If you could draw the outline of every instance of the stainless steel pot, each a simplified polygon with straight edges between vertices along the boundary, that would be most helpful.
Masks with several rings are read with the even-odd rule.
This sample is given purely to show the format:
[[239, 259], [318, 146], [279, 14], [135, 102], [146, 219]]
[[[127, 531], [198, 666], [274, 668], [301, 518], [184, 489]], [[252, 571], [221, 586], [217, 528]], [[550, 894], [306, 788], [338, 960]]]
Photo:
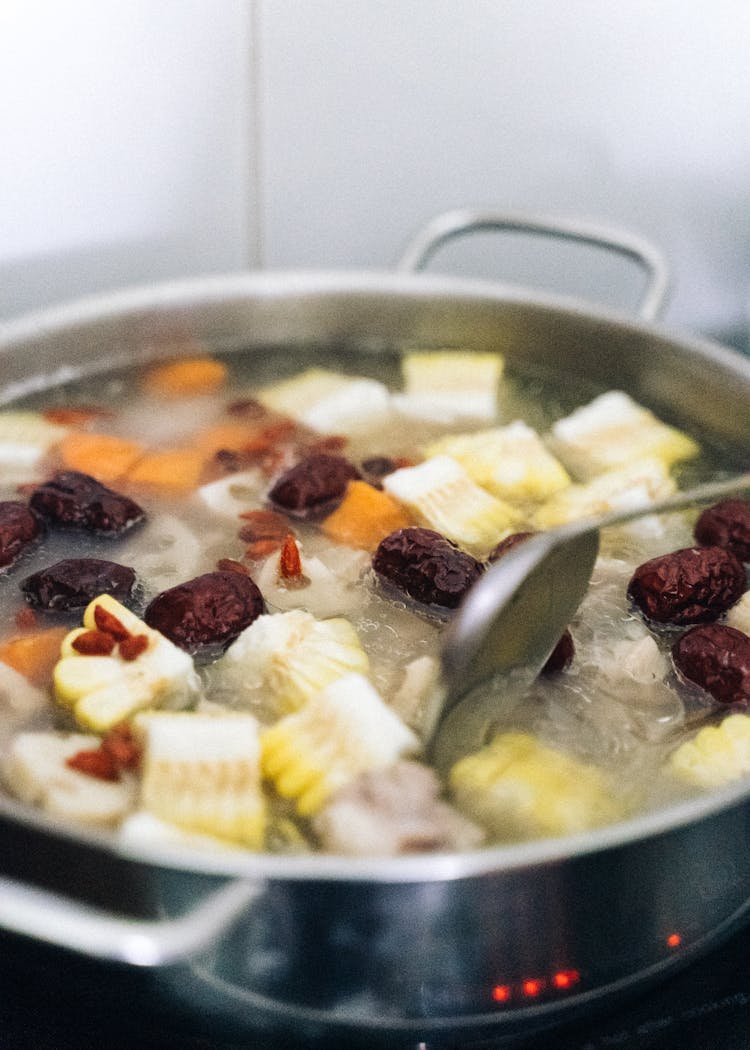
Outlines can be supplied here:
[[[750, 785], [746, 784], [586, 835], [469, 853], [358, 860], [329, 856], [211, 855], [155, 846], [132, 850], [107, 835], [70, 829], [7, 798], [0, 798], [0, 928], [111, 963], [156, 969], [160, 989], [245, 1031], [289, 1029], [313, 1038], [385, 1043], [502, 1038], [555, 1022], [595, 1002], [671, 972], [744, 920], [750, 903]], [[750, 425], [750, 360], [710, 342], [674, 335], [651, 322], [667, 285], [659, 254], [637, 240], [607, 231], [475, 213], [442, 216], [408, 249], [403, 266], [415, 269], [446, 238], [476, 227], [522, 228], [581, 239], [634, 257], [649, 278], [639, 321], [577, 301], [484, 282], [406, 273], [257, 273], [182, 282], [100, 297], [26, 318], [0, 329], [1, 404], [24, 392], [146, 356], [166, 337], [184, 331], [221, 350], [248, 349], [273, 368], [274, 354], [319, 344], [366, 356], [404, 347], [457, 345], [501, 349], [511, 366], [622, 387], [655, 410], [723, 445], [727, 470], [746, 468]]]

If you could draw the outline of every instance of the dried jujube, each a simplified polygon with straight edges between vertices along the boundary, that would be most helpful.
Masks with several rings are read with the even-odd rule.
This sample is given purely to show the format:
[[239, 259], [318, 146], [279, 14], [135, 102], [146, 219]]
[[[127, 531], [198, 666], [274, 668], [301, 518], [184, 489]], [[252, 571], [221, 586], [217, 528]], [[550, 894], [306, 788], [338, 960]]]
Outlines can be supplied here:
[[482, 574], [482, 565], [470, 555], [462, 551], [436, 531], [420, 527], [410, 527], [395, 531], [381, 541], [372, 559], [373, 570], [385, 581], [418, 602], [447, 609], [455, 608], [471, 586]]
[[702, 545], [723, 547], [732, 551], [741, 562], [750, 562], [750, 502], [739, 499], [726, 499], [703, 511], [697, 520], [694, 529], [695, 540]]
[[84, 608], [98, 595], [108, 593], [122, 602], [131, 596], [136, 580], [136, 574], [133, 568], [102, 559], [81, 558], [63, 560], [33, 574], [21, 582], [20, 587], [30, 605], [49, 611], [60, 611]]
[[709, 624], [691, 628], [681, 636], [672, 648], [672, 656], [675, 668], [683, 678], [701, 687], [717, 701], [725, 704], [750, 702], [750, 637], [737, 629], [721, 624]]
[[[548, 658], [540, 673], [547, 676], [552, 676], [566, 670], [571, 664], [575, 655], [575, 644], [570, 631], [566, 629]], [[488, 561], [492, 563], [496, 562], [515, 548], [538, 533], [531, 531], [523, 531], [508, 535], [495, 546], [488, 556]]]
[[649, 560], [638, 567], [630, 580], [627, 591], [628, 596], [648, 620], [661, 624], [682, 625], [714, 621], [741, 597], [747, 585], [746, 573], [742, 565], [731, 551], [719, 547], [711, 546], [681, 549]]
[[494, 563], [514, 548], [536, 534], [534, 531], [524, 531], [510, 534], [500, 541], [493, 549], [488, 556], [488, 561]]
[[32, 494], [29, 502], [32, 509], [52, 524], [79, 529], [107, 536], [119, 535], [145, 519], [145, 512], [137, 503], [128, 497], [110, 489], [89, 475], [74, 471], [64, 471], [37, 487]]
[[36, 541], [44, 532], [43, 524], [27, 505], [19, 501], [2, 501], [0, 505], [0, 569], [13, 563], [23, 550]]
[[360, 477], [358, 470], [344, 457], [322, 453], [309, 456], [296, 464], [279, 477], [269, 492], [268, 498], [272, 505], [293, 518], [314, 521], [320, 520], [332, 512], [344, 496], [348, 482]]
[[575, 644], [570, 631], [566, 629], [559, 640], [543, 667], [540, 673], [546, 676], [552, 676], [566, 670], [571, 664], [575, 655]]
[[162, 633], [180, 648], [190, 653], [210, 656], [221, 652], [265, 610], [264, 600], [258, 587], [250, 577], [234, 571], [218, 571], [205, 574], [162, 592], [153, 599], [145, 610], [144, 619], [148, 625]]

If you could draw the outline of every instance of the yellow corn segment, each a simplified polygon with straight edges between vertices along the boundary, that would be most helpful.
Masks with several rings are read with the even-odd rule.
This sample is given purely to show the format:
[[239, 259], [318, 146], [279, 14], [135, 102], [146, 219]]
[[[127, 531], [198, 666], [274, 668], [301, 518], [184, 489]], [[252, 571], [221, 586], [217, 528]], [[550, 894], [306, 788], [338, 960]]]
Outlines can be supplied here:
[[720, 787], [742, 779], [750, 775], [750, 716], [737, 713], [727, 716], [718, 726], [705, 726], [693, 737], [679, 746], [670, 756], [668, 767], [672, 773], [684, 781], [703, 788]]
[[262, 770], [282, 797], [295, 800], [300, 815], [309, 816], [318, 811], [333, 792], [366, 770], [384, 768], [401, 756], [418, 750], [418, 739], [385, 704], [368, 680], [358, 674], [350, 674], [334, 681], [298, 711], [283, 718], [262, 733]]
[[491, 495], [475, 483], [457, 461], [448, 456], [440, 455], [427, 460], [417, 466], [402, 468], [386, 476], [382, 485], [388, 493], [408, 508], [419, 523], [437, 531], [477, 558], [484, 558], [499, 541], [520, 523], [519, 513], [508, 504]]
[[539, 501], [567, 487], [571, 479], [562, 464], [549, 452], [536, 432], [524, 422], [516, 421], [506, 426], [444, 437], [429, 445], [426, 450], [428, 456], [448, 455], [461, 464], [473, 481], [496, 497], [514, 502]]
[[278, 710], [285, 713], [299, 708], [318, 692], [335, 679], [352, 672], [367, 673], [369, 660], [351, 623], [342, 617], [320, 620], [303, 610], [296, 609], [283, 613], [265, 614], [259, 617], [247, 628], [214, 666], [216, 675], [239, 696], [245, 689], [260, 688], [268, 691]]
[[636, 402], [622, 391], [613, 390], [601, 395], [554, 424], [551, 431], [552, 448], [571, 472], [580, 480], [587, 480], [599, 474], [645, 459], [657, 459], [668, 469], [676, 462], [696, 456], [700, 450], [698, 444], [685, 433], [661, 421], [650, 411]]
[[458, 806], [499, 840], [513, 840], [560, 835], [582, 831], [611, 822], [619, 813], [603, 771], [594, 766], [585, 764], [569, 754], [545, 745], [528, 733], [508, 732], [499, 735], [481, 750], [458, 761], [449, 774], [450, 790]]
[[411, 351], [402, 358], [403, 393], [394, 394], [393, 401], [400, 412], [408, 416], [447, 423], [462, 419], [481, 419], [490, 421], [496, 418], [498, 389], [504, 368], [504, 359], [500, 353], [457, 349], [446, 349], [433, 351]]
[[385, 422], [390, 415], [390, 395], [386, 385], [376, 380], [364, 377], [357, 377], [321, 368], [311, 368], [298, 375], [267, 387], [259, 392], [259, 400], [269, 408], [292, 417], [320, 432], [353, 433], [379, 421]]
[[583, 484], [573, 484], [555, 494], [536, 509], [531, 516], [530, 524], [537, 529], [547, 529], [573, 521], [639, 506], [672, 495], [676, 490], [676, 483], [662, 462], [655, 459], [644, 459], [615, 470], [608, 471]]
[[149, 712], [137, 717], [135, 724], [143, 743], [141, 807], [160, 819], [187, 831], [211, 835], [255, 849], [263, 848], [266, 823], [266, 804], [260, 781], [260, 748], [257, 722], [253, 716], [234, 712], [220, 715], [189, 712]]
[[[141, 710], [151, 707], [172, 706], [185, 706], [197, 695], [199, 684], [191, 657], [158, 632], [152, 629], [112, 597], [105, 594], [94, 599], [85, 610], [83, 617], [84, 627], [72, 630], [63, 640], [60, 659], [54, 667], [53, 680], [55, 697], [60, 704], [71, 709], [78, 725], [96, 732], [104, 732]], [[97, 606], [111, 615], [134, 636], [141, 635], [147, 639], [147, 647], [133, 660], [123, 659], [117, 645], [109, 655], [86, 655], [74, 649], [74, 641], [87, 631], [96, 629], [95, 610]]]

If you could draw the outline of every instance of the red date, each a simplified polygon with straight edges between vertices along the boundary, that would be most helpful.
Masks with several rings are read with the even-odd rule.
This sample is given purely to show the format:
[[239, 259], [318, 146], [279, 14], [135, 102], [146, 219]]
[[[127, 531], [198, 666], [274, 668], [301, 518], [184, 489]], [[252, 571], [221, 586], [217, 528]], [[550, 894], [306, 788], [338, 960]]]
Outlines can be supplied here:
[[628, 586], [627, 595], [649, 621], [659, 624], [682, 625], [714, 621], [741, 597], [747, 585], [745, 570], [734, 554], [724, 548], [712, 546], [681, 549], [649, 560], [637, 568]]
[[228, 647], [242, 631], [264, 612], [264, 603], [260, 590], [250, 577], [233, 571], [219, 571], [205, 574], [167, 590], [156, 596], [146, 608], [144, 619], [149, 626], [159, 631], [185, 651], [207, 657], [217, 655]]
[[709, 624], [692, 628], [680, 637], [671, 650], [675, 669], [684, 679], [701, 687], [718, 702], [723, 704], [742, 703], [747, 704], [750, 699], [750, 637], [738, 630], [724, 624]]
[[739, 499], [728, 499], [704, 510], [696, 521], [694, 535], [697, 542], [705, 546], [718, 546], [731, 550], [741, 562], [750, 562], [750, 502]]
[[536, 534], [533, 530], [509, 534], [495, 546], [488, 556], [488, 561], [493, 563], [521, 543]]
[[269, 500], [275, 507], [294, 518], [313, 521], [320, 520], [332, 512], [344, 496], [348, 482], [361, 476], [356, 468], [343, 457], [321, 453], [308, 457], [286, 471], [276, 482], [269, 492]]
[[[570, 631], [566, 629], [548, 658], [540, 673], [546, 676], [553, 676], [567, 669], [571, 664], [575, 655], [575, 644]], [[498, 543], [488, 556], [488, 561], [493, 564], [516, 547], [537, 534], [532, 530], [510, 534]]]
[[476, 559], [459, 549], [438, 532], [420, 527], [411, 527], [395, 531], [381, 541], [372, 559], [372, 566], [379, 577], [420, 603], [447, 609], [456, 608], [469, 588], [482, 574], [482, 566]]
[[63, 611], [83, 608], [98, 595], [107, 593], [122, 601], [131, 597], [137, 576], [132, 568], [102, 559], [83, 558], [79, 559], [65, 559], [33, 574], [21, 582], [20, 587], [30, 605], [49, 611]]
[[145, 519], [145, 511], [131, 499], [106, 487], [89, 475], [73, 471], [65, 471], [58, 474], [35, 489], [30, 498], [30, 507], [49, 522], [63, 527], [79, 529], [107, 536], [119, 535]]
[[0, 569], [12, 564], [23, 551], [37, 540], [44, 532], [43, 522], [23, 503], [19, 501], [5, 501], [0, 503]]
[[548, 658], [540, 673], [545, 676], [553, 676], [567, 670], [574, 658], [575, 654], [575, 644], [570, 631], [566, 629], [552, 652]]

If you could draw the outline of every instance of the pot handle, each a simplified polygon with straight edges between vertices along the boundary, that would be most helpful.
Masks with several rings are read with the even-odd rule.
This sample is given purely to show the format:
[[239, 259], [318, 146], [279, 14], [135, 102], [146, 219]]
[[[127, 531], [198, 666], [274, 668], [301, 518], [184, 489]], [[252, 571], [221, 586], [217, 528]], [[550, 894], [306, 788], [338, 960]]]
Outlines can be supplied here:
[[573, 220], [517, 214], [506, 214], [474, 209], [456, 209], [438, 215], [419, 231], [406, 248], [395, 266], [400, 272], [421, 270], [443, 243], [472, 232], [495, 230], [536, 234], [593, 245], [625, 256], [638, 264], [646, 275], [647, 283], [637, 311], [638, 316], [649, 322], [658, 318], [665, 304], [670, 283], [668, 266], [660, 251], [649, 242], [629, 232]]
[[121, 963], [147, 968], [165, 966], [183, 961], [212, 945], [227, 926], [254, 901], [261, 891], [261, 885], [240, 880], [230, 881], [205, 897], [190, 911], [175, 918], [147, 920], [133, 919], [91, 907], [50, 891], [3, 877], [0, 881], [0, 929], [104, 961]]

